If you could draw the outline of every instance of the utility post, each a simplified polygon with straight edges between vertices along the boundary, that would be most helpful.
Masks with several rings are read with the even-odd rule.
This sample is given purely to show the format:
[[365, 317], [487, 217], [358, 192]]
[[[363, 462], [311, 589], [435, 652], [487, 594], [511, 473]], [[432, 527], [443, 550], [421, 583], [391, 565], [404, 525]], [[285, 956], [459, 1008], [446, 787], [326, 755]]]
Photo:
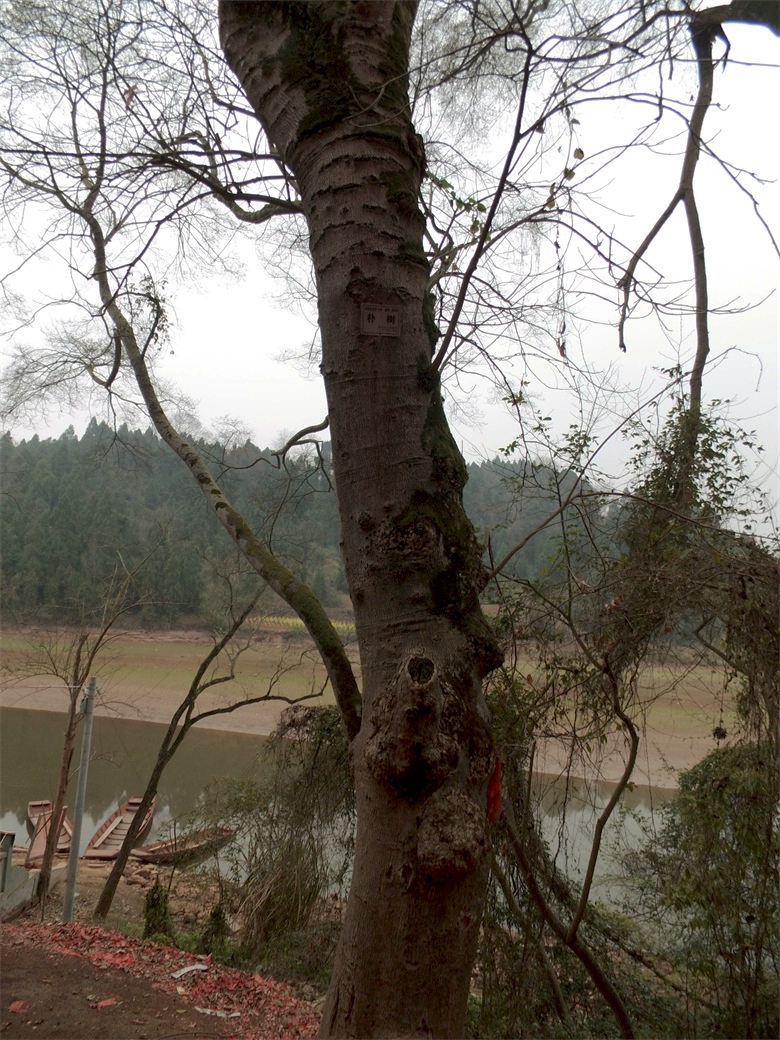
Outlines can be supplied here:
[[84, 728], [82, 740], [81, 760], [79, 770], [73, 822], [73, 831], [70, 848], [62, 917], [64, 923], [69, 923], [72, 919], [81, 837], [83, 812], [85, 801], [88, 767], [91, 749], [91, 740], [96, 680], [92, 676], [87, 683], [81, 706], [81, 712], [84, 716]]

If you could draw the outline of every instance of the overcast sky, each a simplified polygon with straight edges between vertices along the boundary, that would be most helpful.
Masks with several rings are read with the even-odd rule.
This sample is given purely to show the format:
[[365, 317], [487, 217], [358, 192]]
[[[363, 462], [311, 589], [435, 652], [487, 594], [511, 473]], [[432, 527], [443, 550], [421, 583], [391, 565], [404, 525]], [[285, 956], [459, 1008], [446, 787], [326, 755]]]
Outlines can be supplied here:
[[[181, 290], [172, 295], [176, 315], [171, 354], [160, 371], [193, 399], [202, 424], [213, 429], [226, 415], [237, 422], [261, 446], [280, 444], [290, 432], [321, 421], [326, 413], [324, 392], [315, 366], [307, 379], [295, 366], [274, 359], [313, 341], [314, 321], [283, 308], [284, 284], [273, 280], [248, 248], [246, 276], [232, 285], [204, 283], [199, 291]], [[704, 384], [707, 398], [733, 398], [732, 418], [756, 430], [777, 473], [779, 376], [778, 259], [768, 235], [754, 215], [751, 203], [713, 162], [701, 160], [696, 182], [706, 244], [711, 304], [742, 311], [712, 319], [713, 358]], [[780, 41], [763, 29], [729, 27], [732, 61], [716, 72], [715, 101], [705, 123], [705, 136], [725, 159], [775, 183], [753, 186], [764, 218], [780, 239], [779, 147], [774, 114], [780, 91]], [[678, 335], [664, 336], [654, 321], [632, 322], [627, 329], [628, 353], [619, 352], [615, 330], [602, 324], [583, 325], [581, 348], [573, 337], [568, 344], [569, 362], [554, 357], [534, 388], [545, 408], [563, 429], [578, 410], [565, 384], [584, 385], [570, 365], [583, 364], [597, 373], [609, 367], [609, 381], [631, 389], [627, 398], [602, 400], [601, 432], [611, 428], [610, 406], [617, 412], [651, 392], [655, 370], [692, 356], [691, 328], [681, 324]], [[638, 244], [668, 201], [679, 177], [679, 158], [652, 158], [645, 153], [621, 162], [618, 173], [602, 178], [602, 199], [618, 215], [622, 240]], [[456, 436], [468, 457], [490, 456], [518, 435], [516, 423], [483, 380], [465, 379], [466, 417], [459, 408], [449, 408]], [[690, 278], [689, 252], [681, 208], [654, 246], [649, 259], [669, 278]], [[580, 112], [579, 141], [587, 157], [612, 141], [616, 124], [633, 116], [614, 107], [608, 120], [601, 115]], [[72, 420], [79, 431], [86, 424], [84, 415], [58, 415], [44, 426], [11, 428], [15, 436], [58, 436]], [[617, 318], [617, 298], [613, 312], [594, 315], [605, 322]], [[606, 458], [617, 471], [621, 465], [614, 450]], [[669, 145], [669, 151], [679, 151], [679, 142]], [[761, 480], [777, 483], [764, 472]], [[752, 66], [740, 64], [748, 56]]]

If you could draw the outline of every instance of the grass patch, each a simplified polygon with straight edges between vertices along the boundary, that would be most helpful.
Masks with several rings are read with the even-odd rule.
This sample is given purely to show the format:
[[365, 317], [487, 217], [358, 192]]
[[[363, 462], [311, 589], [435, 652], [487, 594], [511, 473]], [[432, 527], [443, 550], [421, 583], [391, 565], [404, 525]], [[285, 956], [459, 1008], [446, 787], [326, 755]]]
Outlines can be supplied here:
[[[208, 633], [154, 632], [118, 632], [111, 637], [98, 660], [97, 674], [99, 687], [112, 701], [133, 703], [140, 697], [155, 693], [183, 698], [199, 666], [212, 644]], [[291, 627], [289, 632], [267, 633], [253, 640], [250, 648], [236, 662], [236, 683], [224, 687], [219, 694], [235, 696], [239, 686], [246, 697], [261, 696], [274, 683], [274, 693], [293, 699], [325, 685], [326, 671], [301, 625], [300, 631]], [[36, 647], [51, 645], [55, 637], [32, 631], [4, 633], [0, 637], [3, 676], [24, 675], [29, 682], [48, 675], [44, 664], [33, 667], [30, 662], [35, 657], [43, 661], [42, 655], [36, 653]], [[73, 640], [72, 632], [58, 632], [60, 647], [67, 647]], [[323, 698], [313, 703], [333, 704], [332, 694], [328, 690]], [[226, 662], [215, 670], [214, 674], [225, 674]], [[60, 687], [61, 681], [51, 677], [51, 687]]]
[[[258, 629], [267, 626], [281, 627], [293, 631], [306, 631], [303, 621], [296, 616], [269, 615], [271, 616], [259, 616], [247, 618], [246, 625]], [[353, 622], [332, 619], [331, 623], [336, 631], [344, 635], [354, 635], [355, 627]]]
[[312, 996], [311, 990], [321, 993], [327, 990], [331, 976], [333, 956], [341, 928], [340, 923], [330, 919], [314, 917], [306, 928], [284, 932], [258, 947], [252, 952], [251, 961], [254, 969], [263, 975], [288, 981], [302, 995]]

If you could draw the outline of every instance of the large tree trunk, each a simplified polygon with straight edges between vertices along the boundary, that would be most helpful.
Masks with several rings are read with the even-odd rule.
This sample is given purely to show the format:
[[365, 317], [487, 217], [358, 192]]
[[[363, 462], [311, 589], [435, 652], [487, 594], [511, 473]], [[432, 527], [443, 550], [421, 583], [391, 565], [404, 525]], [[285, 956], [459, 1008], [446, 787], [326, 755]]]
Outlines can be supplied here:
[[[417, 194], [424, 167], [423, 149], [410, 121], [407, 91], [408, 48], [416, 5], [406, 2], [225, 3], [220, 6], [222, 45], [269, 137], [298, 180], [317, 279], [323, 359], [346, 573], [354, 607], [363, 678], [363, 723], [353, 743], [358, 822], [354, 870], [347, 912], [321, 1031], [324, 1036], [461, 1036], [489, 865], [486, 790], [495, 758], [480, 682], [499, 660], [477, 598], [483, 580], [479, 549], [461, 503], [466, 468], [446, 424], [437, 380], [429, 372], [435, 339]], [[398, 313], [400, 336], [361, 334], [361, 304], [389, 307]]]

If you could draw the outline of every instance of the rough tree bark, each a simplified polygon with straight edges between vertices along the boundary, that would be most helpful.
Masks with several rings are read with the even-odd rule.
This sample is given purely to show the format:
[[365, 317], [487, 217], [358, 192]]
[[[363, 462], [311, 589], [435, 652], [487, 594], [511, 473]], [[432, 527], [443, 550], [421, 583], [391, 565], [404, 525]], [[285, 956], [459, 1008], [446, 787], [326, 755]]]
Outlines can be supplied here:
[[[438, 382], [430, 367], [436, 338], [417, 198], [425, 161], [422, 144], [411, 123], [407, 91], [408, 50], [416, 4], [407, 2], [244, 3], [227, 0], [219, 5], [223, 48], [267, 134], [299, 184], [317, 282], [322, 350], [346, 574], [354, 607], [363, 678], [362, 726], [353, 744], [358, 820], [352, 888], [320, 1034], [327, 1036], [461, 1036], [489, 865], [486, 791], [495, 754], [480, 681], [500, 660], [477, 598], [484, 579], [478, 544], [461, 505], [466, 469], [446, 423]], [[361, 333], [361, 304], [392, 307], [398, 314], [399, 336], [380, 336]]]

